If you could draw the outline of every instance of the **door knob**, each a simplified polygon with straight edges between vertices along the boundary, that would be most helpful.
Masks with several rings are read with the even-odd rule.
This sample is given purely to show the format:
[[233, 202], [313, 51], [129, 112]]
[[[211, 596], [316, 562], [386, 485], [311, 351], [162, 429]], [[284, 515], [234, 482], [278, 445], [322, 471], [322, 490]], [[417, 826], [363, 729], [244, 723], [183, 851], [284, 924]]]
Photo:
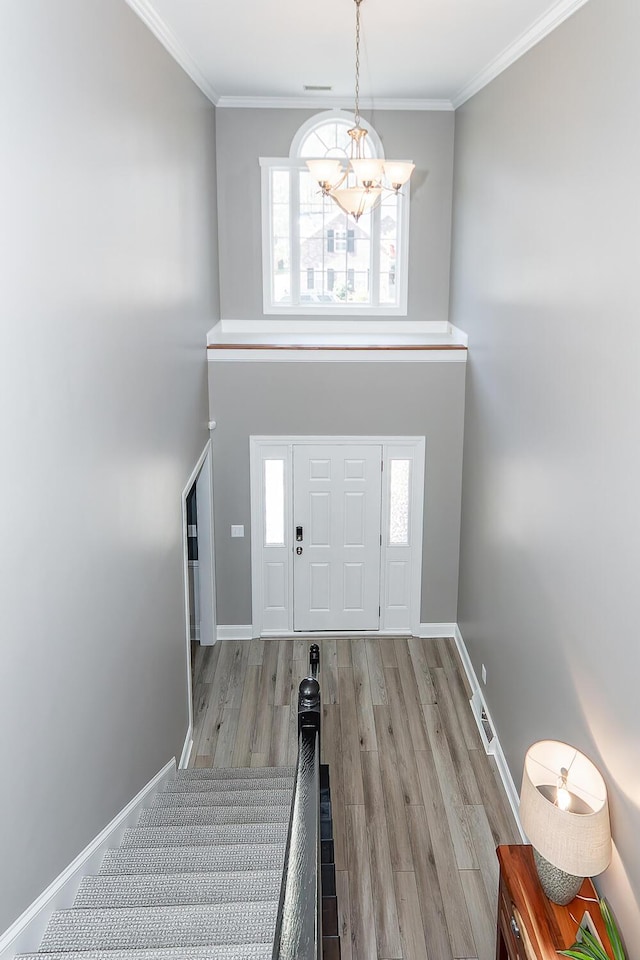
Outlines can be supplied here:
[[303, 527], [301, 526], [297, 526], [296, 529], [296, 541], [302, 541], [303, 539]]
[[299, 545], [296, 549], [296, 553], [299, 557], [302, 554], [303, 550], [304, 549], [300, 546]]

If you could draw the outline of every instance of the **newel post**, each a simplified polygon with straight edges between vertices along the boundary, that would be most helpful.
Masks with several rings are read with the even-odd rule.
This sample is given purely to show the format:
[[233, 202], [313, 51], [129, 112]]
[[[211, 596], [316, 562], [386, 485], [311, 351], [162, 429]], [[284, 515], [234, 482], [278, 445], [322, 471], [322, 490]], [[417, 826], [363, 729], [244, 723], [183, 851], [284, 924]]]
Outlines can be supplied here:
[[298, 730], [299, 734], [304, 728], [310, 728], [315, 729], [319, 737], [321, 724], [321, 706], [320, 687], [318, 681], [314, 678], [306, 678], [301, 681], [299, 688], [298, 709]]

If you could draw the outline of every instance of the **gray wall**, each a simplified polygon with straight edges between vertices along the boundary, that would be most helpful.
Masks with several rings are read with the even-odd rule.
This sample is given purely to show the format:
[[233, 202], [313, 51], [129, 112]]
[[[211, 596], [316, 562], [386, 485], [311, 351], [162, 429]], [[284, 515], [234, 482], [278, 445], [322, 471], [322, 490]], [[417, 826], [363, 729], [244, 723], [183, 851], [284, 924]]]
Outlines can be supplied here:
[[[321, 109], [317, 111], [266, 109], [218, 109], [216, 118], [218, 163], [221, 313], [224, 318], [254, 320], [262, 317], [261, 178], [259, 157], [288, 157], [292, 137], [305, 120]], [[448, 312], [454, 115], [450, 112], [401, 112], [380, 111], [365, 115], [382, 139], [387, 157], [413, 159], [417, 166], [411, 181], [411, 200], [408, 311], [408, 319], [447, 321]]]
[[188, 719], [180, 505], [181, 490], [208, 438], [204, 336], [217, 317], [215, 226], [214, 110], [126, 5], [110, 0], [5, 0], [0, 33], [0, 94], [3, 135], [0, 156], [0, 293], [2, 336], [0, 355], [0, 415], [2, 421], [0, 623], [2, 666], [0, 673], [0, 930], [4, 929], [183, 745]]
[[631, 957], [640, 957], [640, 713], [637, 706], [640, 665], [636, 607], [640, 566], [640, 448], [637, 437], [640, 414], [640, 288], [638, 281], [640, 130], [640, 7], [635, 0], [591, 0], [550, 36], [457, 112], [452, 317], [470, 336], [464, 464], [459, 619], [476, 671], [485, 663], [488, 671], [487, 699], [515, 781], [519, 787], [525, 749], [539, 737], [567, 740], [585, 751], [601, 769], [610, 791], [615, 863], [598, 881], [621, 921]]
[[[422, 622], [449, 622], [456, 621], [465, 368], [463, 363], [301, 363], [253, 362], [215, 362], [209, 364], [210, 414], [218, 423], [213, 435], [218, 623], [223, 624], [251, 624], [249, 436], [254, 435], [426, 435]], [[230, 538], [230, 523], [245, 524], [245, 539]]]

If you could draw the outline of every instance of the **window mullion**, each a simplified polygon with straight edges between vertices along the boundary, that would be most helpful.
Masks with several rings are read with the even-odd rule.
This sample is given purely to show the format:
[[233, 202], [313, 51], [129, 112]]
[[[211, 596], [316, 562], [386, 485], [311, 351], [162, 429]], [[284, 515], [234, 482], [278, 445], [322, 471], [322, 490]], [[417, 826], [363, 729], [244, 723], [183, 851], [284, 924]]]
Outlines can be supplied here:
[[326, 215], [326, 200], [323, 196], [322, 211], [322, 222], [321, 245], [322, 256], [321, 261], [321, 267], [322, 271], [321, 280], [321, 285], [322, 293], [326, 295], [327, 289], [327, 246]]
[[[344, 275], [345, 281], [344, 285], [345, 291], [345, 301], [347, 304], [350, 300], [349, 292], [349, 258], [348, 243], [345, 242], [344, 249]], [[344, 215], [345, 227], [345, 238], [348, 228], [348, 221], [346, 215]]]
[[380, 302], [380, 256], [381, 234], [381, 212], [382, 208], [380, 204], [373, 210], [372, 221], [372, 233], [370, 247], [370, 302], [372, 306], [379, 306]]
[[291, 171], [290, 183], [290, 227], [291, 249], [291, 305], [298, 306], [300, 302], [300, 217], [299, 213], [300, 201], [300, 171], [297, 167]]

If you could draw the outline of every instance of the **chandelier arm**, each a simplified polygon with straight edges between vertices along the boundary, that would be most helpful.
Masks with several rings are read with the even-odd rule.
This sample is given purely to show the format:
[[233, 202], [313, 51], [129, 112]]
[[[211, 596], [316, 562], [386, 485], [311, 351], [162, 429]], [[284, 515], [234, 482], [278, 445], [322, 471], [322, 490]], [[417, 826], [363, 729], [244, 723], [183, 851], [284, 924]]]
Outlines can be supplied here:
[[343, 168], [342, 175], [340, 179], [333, 185], [329, 187], [326, 191], [326, 193], [324, 189], [322, 191], [325, 196], [333, 196], [333, 192], [338, 189], [341, 188], [348, 176], [348, 165], [347, 168]]

